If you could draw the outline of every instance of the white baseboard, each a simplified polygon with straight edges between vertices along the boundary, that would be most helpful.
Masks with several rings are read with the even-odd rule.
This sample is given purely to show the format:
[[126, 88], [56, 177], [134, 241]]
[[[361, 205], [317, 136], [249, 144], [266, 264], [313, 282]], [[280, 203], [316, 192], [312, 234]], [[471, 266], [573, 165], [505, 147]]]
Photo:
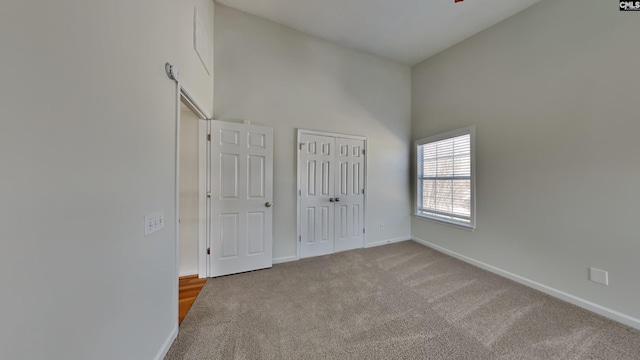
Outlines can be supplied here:
[[199, 273], [196, 269], [195, 271], [191, 271], [183, 272], [179, 273], [179, 277], [190, 276], [195, 275], [199, 275]]
[[411, 240], [412, 238], [409, 236], [405, 236], [407, 237], [402, 237], [384, 240], [370, 243], [366, 243], [363, 248], [370, 248], [389, 244], [394, 243]]
[[290, 262], [299, 260], [297, 256], [290, 256], [286, 257], [274, 258], [272, 262], [274, 263], [272, 264], [277, 264]]
[[174, 329], [171, 333], [154, 359], [157, 360], [163, 360], [167, 354], [176, 338], [177, 338], [178, 332], [178, 325], [176, 322], [176, 325]]
[[552, 296], [610, 319], [640, 330], [640, 319], [638, 319], [578, 297], [565, 292], [512, 273], [496, 267], [476, 260], [416, 237], [412, 237], [413, 241], [478, 267], [514, 281]]
[[[371, 243], [364, 244], [364, 248], [368, 248], [385, 245], [393, 243], [411, 240], [413, 239], [409, 236], [405, 236], [407, 237], [402, 237], [385, 240]], [[300, 258], [294, 255], [294, 256], [275, 258], [271, 261], [274, 265], [277, 264], [291, 262], [300, 260]]]

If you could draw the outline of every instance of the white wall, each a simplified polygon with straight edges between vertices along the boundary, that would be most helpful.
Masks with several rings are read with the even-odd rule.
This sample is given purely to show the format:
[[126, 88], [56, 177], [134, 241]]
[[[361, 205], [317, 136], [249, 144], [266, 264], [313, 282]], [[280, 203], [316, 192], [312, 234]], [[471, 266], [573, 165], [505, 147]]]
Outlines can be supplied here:
[[199, 145], [198, 138], [199, 120], [192, 111], [183, 106], [181, 110], [180, 138], [180, 216], [179, 259], [179, 276], [198, 274], [199, 219]]
[[[413, 68], [412, 104], [413, 116], [412, 137], [416, 139], [469, 125], [476, 124], [477, 156], [477, 231], [470, 232], [418, 219], [412, 221], [412, 235], [448, 249], [636, 318], [640, 318], [638, 276], [640, 272], [638, 218], [640, 171], [638, 164], [640, 124], [637, 107], [639, 74], [634, 67], [640, 57], [640, 49], [631, 38], [640, 32], [640, 21], [636, 13], [620, 13], [615, 2], [596, 0], [546, 0]], [[587, 268], [591, 266], [609, 271], [610, 285], [606, 287], [587, 280]]]
[[[221, 120], [249, 120], [254, 124], [274, 127], [274, 172], [275, 176], [274, 199], [274, 258], [296, 256], [296, 224], [295, 129], [300, 128], [368, 136], [369, 141], [368, 164], [368, 202], [366, 211], [367, 241], [371, 243], [400, 237], [408, 239], [410, 232], [410, 197], [406, 189], [409, 183], [410, 69], [370, 55], [343, 48], [291, 29], [221, 5], [216, 5], [215, 40], [215, 117]], [[379, 223], [385, 223], [385, 231], [380, 230]]]
[[[177, 328], [177, 289], [174, 197], [176, 85], [164, 74], [164, 62], [176, 63], [187, 78], [199, 72], [183, 60], [180, 30], [191, 25], [179, 23], [176, 14], [189, 7], [193, 12], [193, 1], [154, 0], [130, 1], [119, 0], [103, 1], [60, 0], [55, 2], [5, 1], [0, 16], [0, 47], [2, 51], [0, 102], [2, 117], [0, 124], [0, 292], [0, 359], [36, 359], [154, 359]], [[164, 210], [166, 229], [144, 238], [143, 214]], [[192, 89], [211, 108], [210, 94], [204, 89], [213, 85], [203, 78], [203, 90]], [[213, 6], [206, 16], [213, 22]]]
[[[181, 86], [185, 88], [201, 108], [210, 116], [213, 109], [213, 82], [214, 78], [213, 63], [214, 0], [181, 0], [174, 2], [175, 11], [174, 15], [178, 30], [177, 34], [178, 39], [175, 45], [176, 55], [174, 62], [179, 66]], [[210, 73], [205, 67], [201, 59], [198, 54], [194, 49], [194, 8], [196, 8], [200, 18], [205, 22], [209, 30], [211, 45], [209, 49], [210, 57], [209, 65]]]

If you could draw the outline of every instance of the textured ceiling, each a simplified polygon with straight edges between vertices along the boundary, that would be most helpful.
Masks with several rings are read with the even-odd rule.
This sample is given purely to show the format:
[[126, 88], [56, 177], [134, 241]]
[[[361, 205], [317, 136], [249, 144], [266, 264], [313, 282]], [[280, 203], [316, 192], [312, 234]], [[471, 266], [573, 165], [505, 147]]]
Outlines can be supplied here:
[[455, 4], [453, 0], [216, 0], [222, 4], [279, 23], [338, 44], [373, 54], [405, 64], [414, 65], [532, 5], [540, 0], [468, 0]]

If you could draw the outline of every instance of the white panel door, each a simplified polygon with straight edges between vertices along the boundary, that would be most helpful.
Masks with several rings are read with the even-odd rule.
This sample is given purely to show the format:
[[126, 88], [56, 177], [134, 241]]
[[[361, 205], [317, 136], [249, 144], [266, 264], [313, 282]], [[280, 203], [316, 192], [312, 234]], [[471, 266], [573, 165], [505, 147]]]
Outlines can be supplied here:
[[304, 134], [300, 139], [299, 173], [300, 189], [300, 258], [329, 254], [334, 252], [334, 209], [333, 200], [335, 191], [334, 168], [334, 161], [335, 137]]
[[273, 133], [271, 128], [212, 120], [211, 133], [211, 189], [210, 276], [213, 277], [272, 267], [272, 237]]
[[335, 216], [335, 252], [342, 251], [364, 247], [364, 140], [336, 138], [336, 158], [335, 165], [336, 171]]

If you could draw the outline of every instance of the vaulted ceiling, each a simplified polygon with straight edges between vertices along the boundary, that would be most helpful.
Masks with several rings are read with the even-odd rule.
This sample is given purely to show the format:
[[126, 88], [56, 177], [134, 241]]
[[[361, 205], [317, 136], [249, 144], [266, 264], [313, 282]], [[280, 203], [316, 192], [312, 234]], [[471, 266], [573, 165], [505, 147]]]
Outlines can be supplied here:
[[222, 4], [279, 23], [338, 44], [373, 54], [405, 64], [414, 65], [463, 40], [527, 8], [541, 0], [466, 0], [456, 3], [452, 0], [216, 0]]

